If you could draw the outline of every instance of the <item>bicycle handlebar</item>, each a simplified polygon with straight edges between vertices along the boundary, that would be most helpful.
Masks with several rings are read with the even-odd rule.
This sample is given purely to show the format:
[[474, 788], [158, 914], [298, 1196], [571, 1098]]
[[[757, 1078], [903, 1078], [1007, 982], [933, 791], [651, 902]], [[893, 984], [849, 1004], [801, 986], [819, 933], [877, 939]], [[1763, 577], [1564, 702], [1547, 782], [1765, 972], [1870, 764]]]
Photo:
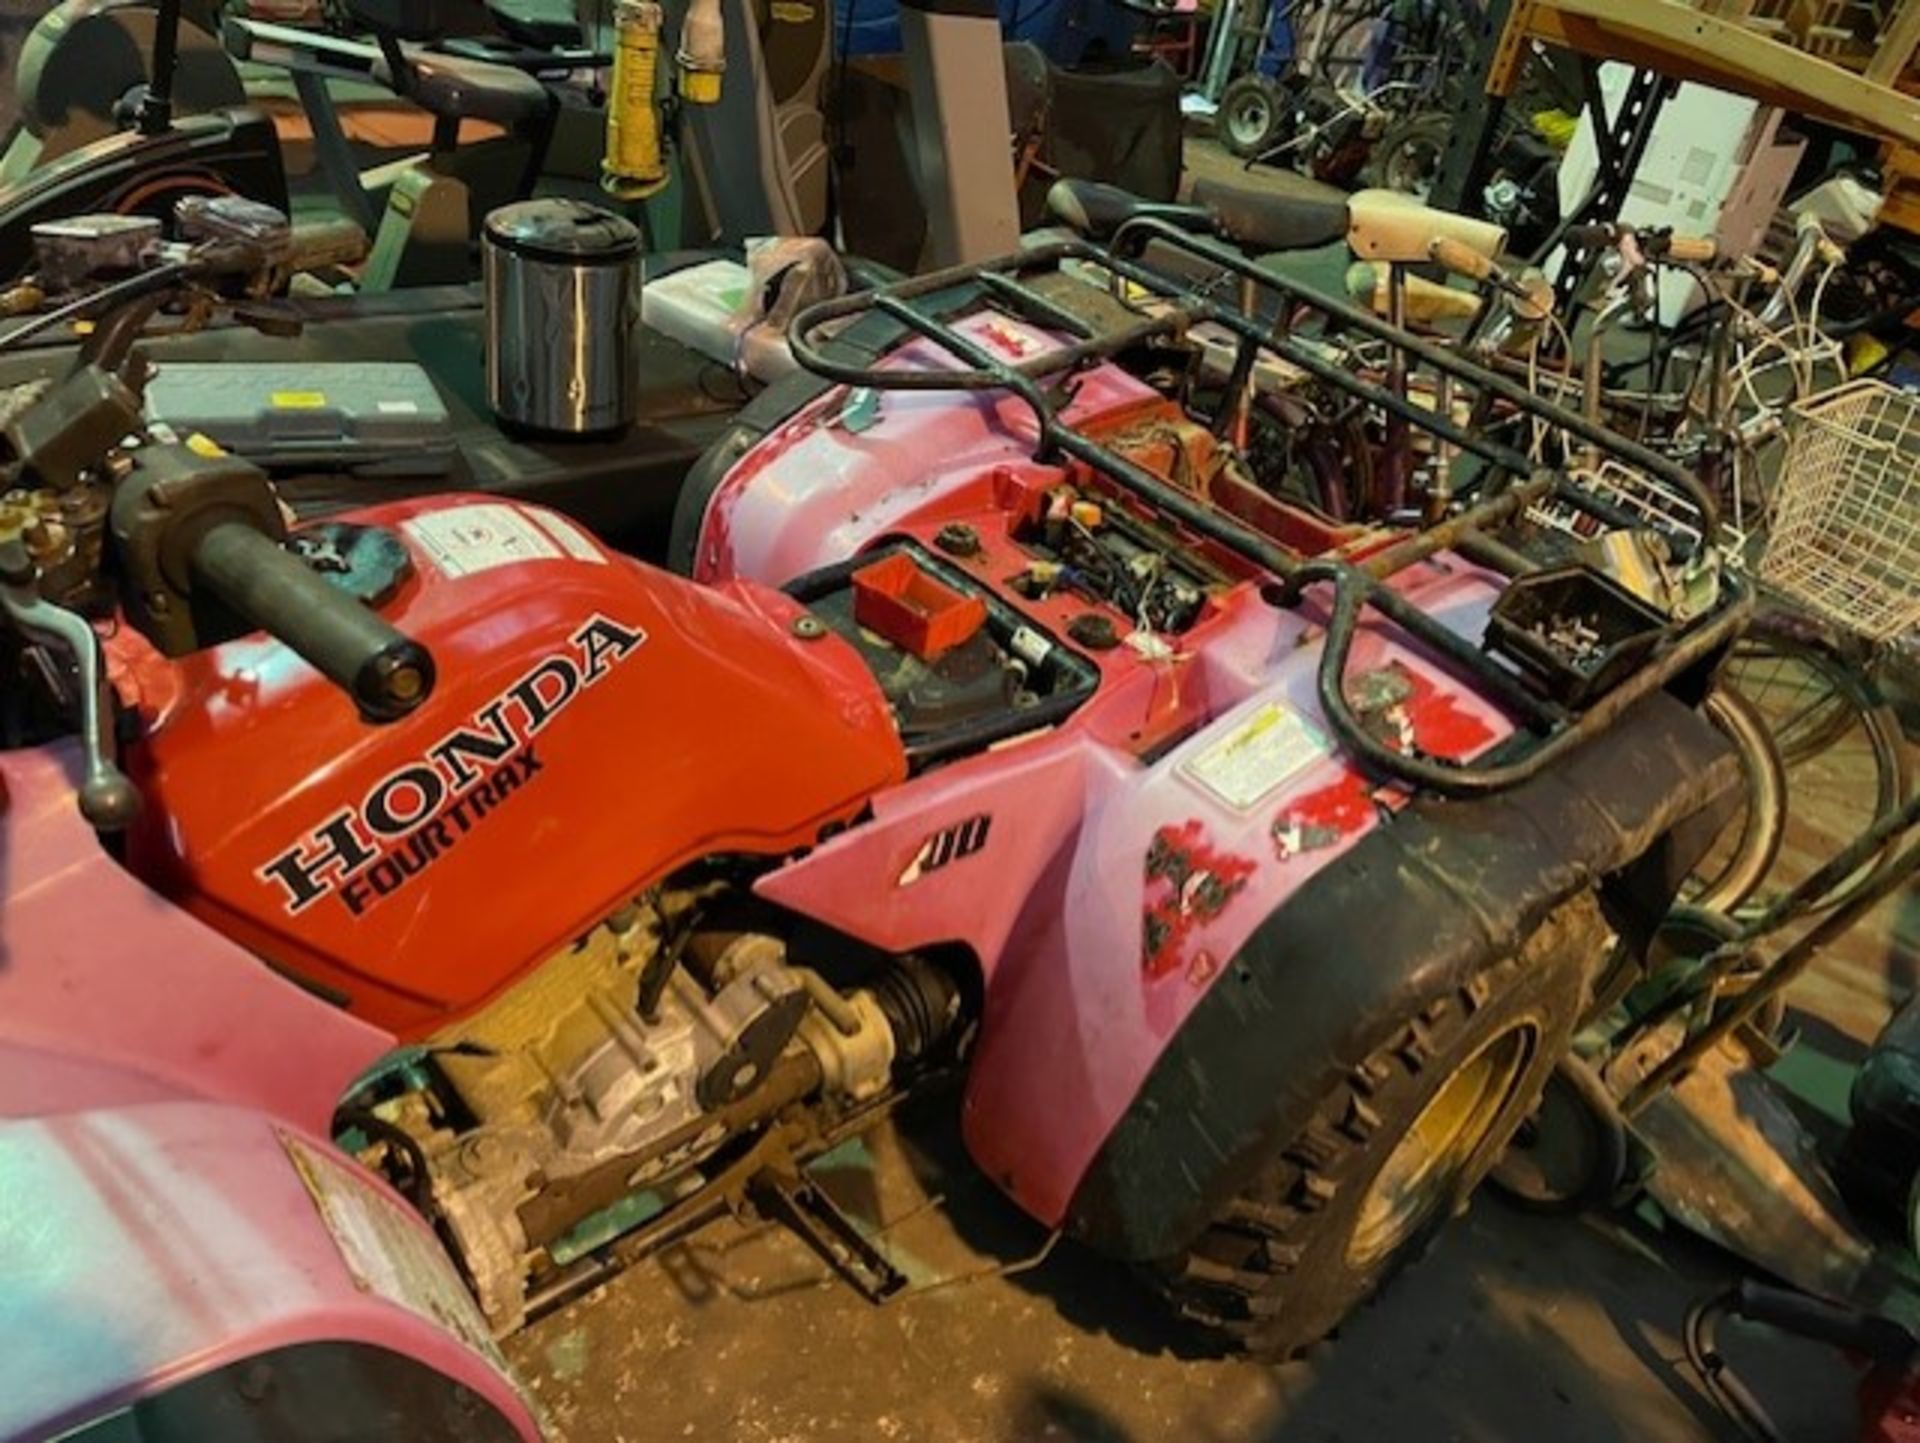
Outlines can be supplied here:
[[1569, 245], [1608, 247], [1630, 242], [1650, 260], [1684, 264], [1712, 264], [1720, 257], [1717, 241], [1711, 237], [1681, 233], [1658, 227], [1640, 227], [1620, 222], [1570, 226], [1563, 237]]

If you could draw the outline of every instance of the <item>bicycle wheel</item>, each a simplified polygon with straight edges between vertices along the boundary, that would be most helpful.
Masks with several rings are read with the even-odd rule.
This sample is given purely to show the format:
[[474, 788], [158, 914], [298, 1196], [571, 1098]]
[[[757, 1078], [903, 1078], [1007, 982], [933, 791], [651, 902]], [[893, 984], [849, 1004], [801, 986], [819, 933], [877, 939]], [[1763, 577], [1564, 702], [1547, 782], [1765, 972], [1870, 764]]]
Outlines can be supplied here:
[[[1864, 663], [1790, 613], [1763, 613], [1735, 650], [1722, 672], [1722, 683], [1747, 699], [1768, 728], [1785, 770], [1786, 806], [1783, 845], [1763, 884], [1747, 901], [1755, 909], [1794, 886], [1907, 798], [1909, 782], [1908, 763], [1897, 718], [1867, 680]], [[1821, 898], [1817, 911], [1840, 905], [1871, 883], [1891, 856], [1887, 848]]]
[[1740, 762], [1744, 793], [1735, 812], [1694, 871], [1682, 893], [1683, 901], [1706, 911], [1731, 914], [1752, 896], [1776, 863], [1785, 835], [1788, 799], [1785, 768], [1762, 716], [1750, 701], [1724, 684], [1708, 695], [1704, 709], [1708, 719], [1732, 745]]

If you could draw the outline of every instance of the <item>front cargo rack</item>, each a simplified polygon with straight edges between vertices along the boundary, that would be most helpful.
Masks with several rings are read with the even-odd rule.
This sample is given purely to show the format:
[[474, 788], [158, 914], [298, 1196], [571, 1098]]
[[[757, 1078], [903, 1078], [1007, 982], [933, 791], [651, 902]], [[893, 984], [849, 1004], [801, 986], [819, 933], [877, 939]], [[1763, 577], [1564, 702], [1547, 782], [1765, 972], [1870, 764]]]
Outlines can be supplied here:
[[[1333, 589], [1316, 690], [1328, 724], [1371, 775], [1452, 796], [1483, 795], [1523, 783], [1606, 730], [1634, 704], [1709, 659], [1735, 638], [1752, 610], [1752, 594], [1738, 574], [1723, 568], [1719, 603], [1706, 614], [1666, 623], [1635, 646], [1644, 661], [1611, 686], [1583, 688], [1569, 700], [1544, 694], [1386, 583], [1393, 575], [1447, 550], [1515, 581], [1542, 567], [1490, 533], [1552, 500], [1614, 528], [1648, 525], [1564, 469], [1546, 465], [1411, 398], [1404, 387], [1408, 361], [1420, 363], [1656, 479], [1688, 500], [1706, 526], [1667, 533], [1675, 552], [1688, 555], [1713, 533], [1718, 508], [1697, 479], [1677, 463], [1433, 341], [1409, 334], [1367, 311], [1257, 266], [1239, 251], [1155, 218], [1129, 220], [1106, 248], [1080, 239], [1048, 242], [992, 261], [951, 267], [815, 304], [795, 317], [789, 336], [794, 357], [807, 370], [848, 387], [877, 390], [1008, 391], [1030, 408], [1037, 422], [1036, 460], [1077, 459], [1141, 501], [1274, 578], [1265, 593], [1281, 604], [1295, 604], [1309, 586]], [[1418, 429], [1489, 467], [1476, 501], [1359, 559], [1297, 556], [1232, 516], [1175, 486], [1065, 422], [1059, 411], [1060, 379], [1155, 339], [1177, 340], [1203, 322], [1223, 328], [1235, 338], [1228, 401], [1248, 386], [1263, 351], [1385, 414], [1390, 428]], [[1346, 696], [1345, 674], [1362, 615], [1370, 609], [1417, 640], [1439, 662], [1514, 715], [1532, 744], [1501, 747], [1492, 760], [1462, 763], [1398, 752], [1367, 728]], [[932, 342], [959, 364], [941, 368], [857, 363], [821, 331], [871, 313], [894, 321], [901, 341], [915, 335]], [[1392, 356], [1388, 386], [1353, 374], [1292, 334], [1295, 315], [1312, 314], [1385, 344]], [[1072, 262], [1111, 279], [1111, 295], [1132, 319], [1101, 330], [1026, 280]], [[1015, 363], [1003, 360], [952, 322], [983, 307], [996, 308], [1066, 339], [1059, 346]], [[1237, 284], [1238, 307], [1136, 259], [1150, 242]], [[1279, 305], [1276, 319], [1261, 319], [1260, 299]]]

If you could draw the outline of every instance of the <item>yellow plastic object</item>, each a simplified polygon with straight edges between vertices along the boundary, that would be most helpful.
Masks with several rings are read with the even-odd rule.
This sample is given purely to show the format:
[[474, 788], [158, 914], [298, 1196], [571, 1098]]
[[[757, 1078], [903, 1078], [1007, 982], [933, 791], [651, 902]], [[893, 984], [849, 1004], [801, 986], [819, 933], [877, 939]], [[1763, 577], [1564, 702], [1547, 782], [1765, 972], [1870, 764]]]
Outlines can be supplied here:
[[0, 316], [10, 317], [28, 314], [37, 309], [46, 301], [45, 293], [39, 286], [24, 282], [15, 285], [0, 293]]
[[615, 36], [613, 75], [608, 100], [601, 185], [608, 194], [624, 200], [641, 200], [663, 189], [668, 179], [662, 151], [659, 115], [655, 100], [662, 9], [654, 0], [618, 0], [614, 8]]
[[[1470, 320], [1479, 312], [1481, 301], [1476, 293], [1439, 284], [1417, 276], [1406, 276], [1405, 281], [1405, 316], [1410, 321], [1427, 324], [1443, 320]], [[1387, 267], [1376, 262], [1356, 261], [1347, 269], [1346, 286], [1349, 296], [1371, 307], [1377, 315], [1388, 316], [1391, 311], [1391, 284]]]
[[[1850, 377], [1857, 377], [1869, 373], [1886, 360], [1890, 352], [1889, 347], [1870, 334], [1862, 332], [1851, 338], [1848, 344], [1848, 372]], [[1910, 316], [1909, 325], [1913, 324]]]
[[188, 435], [183, 443], [189, 451], [203, 458], [216, 459], [227, 455], [226, 451], [215, 441], [203, 433], [197, 431]]
[[1103, 512], [1101, 506], [1096, 502], [1082, 500], [1073, 502], [1069, 514], [1073, 520], [1087, 529], [1096, 529], [1103, 521]]
[[1537, 135], [1556, 151], [1564, 152], [1571, 144], [1578, 127], [1578, 116], [1558, 109], [1549, 109], [1535, 113], [1531, 118], [1533, 127]]
[[682, 97], [690, 103], [703, 104], [715, 104], [721, 99], [722, 81], [721, 72], [682, 68], [679, 72], [679, 90]]

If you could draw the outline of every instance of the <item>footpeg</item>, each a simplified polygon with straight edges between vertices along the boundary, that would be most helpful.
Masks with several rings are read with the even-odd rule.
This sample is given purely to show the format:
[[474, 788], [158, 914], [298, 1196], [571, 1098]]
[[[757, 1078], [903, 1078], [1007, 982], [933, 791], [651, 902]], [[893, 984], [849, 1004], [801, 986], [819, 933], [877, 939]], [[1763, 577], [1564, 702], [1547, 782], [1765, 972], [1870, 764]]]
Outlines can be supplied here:
[[761, 1211], [791, 1228], [869, 1302], [882, 1303], [904, 1289], [910, 1280], [874, 1245], [830, 1196], [805, 1174], [769, 1168], [759, 1172], [749, 1184], [747, 1193]]

